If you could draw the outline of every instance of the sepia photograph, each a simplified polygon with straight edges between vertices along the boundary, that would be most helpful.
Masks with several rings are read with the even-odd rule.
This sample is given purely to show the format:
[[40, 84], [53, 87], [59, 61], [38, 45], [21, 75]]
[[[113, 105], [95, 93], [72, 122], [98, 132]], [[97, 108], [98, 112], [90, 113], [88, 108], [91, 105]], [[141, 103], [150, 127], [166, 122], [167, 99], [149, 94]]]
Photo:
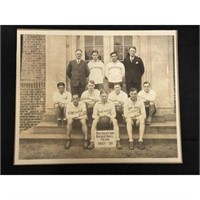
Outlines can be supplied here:
[[182, 163], [181, 134], [178, 68], [178, 43], [177, 30], [64, 30], [54, 30], [30, 29], [17, 29], [16, 92], [15, 136], [14, 165], [62, 164], [123, 163], [148, 163], [157, 164], [164, 163], [169, 164]]

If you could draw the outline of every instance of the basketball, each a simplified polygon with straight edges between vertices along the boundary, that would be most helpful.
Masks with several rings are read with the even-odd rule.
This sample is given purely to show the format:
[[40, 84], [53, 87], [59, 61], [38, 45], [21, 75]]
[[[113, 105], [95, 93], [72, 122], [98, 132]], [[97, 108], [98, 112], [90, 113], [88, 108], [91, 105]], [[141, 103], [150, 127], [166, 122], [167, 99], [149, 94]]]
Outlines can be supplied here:
[[97, 129], [100, 130], [107, 130], [111, 129], [111, 121], [109, 117], [105, 116], [101, 116], [99, 119], [99, 121], [97, 125]]

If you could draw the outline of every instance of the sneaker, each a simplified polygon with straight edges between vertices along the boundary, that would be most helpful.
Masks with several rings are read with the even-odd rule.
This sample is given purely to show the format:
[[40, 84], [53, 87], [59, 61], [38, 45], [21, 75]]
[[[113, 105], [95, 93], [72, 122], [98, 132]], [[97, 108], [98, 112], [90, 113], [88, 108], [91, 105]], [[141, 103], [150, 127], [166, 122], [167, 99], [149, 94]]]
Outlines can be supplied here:
[[66, 145], [65, 144], [65, 149], [70, 149], [70, 146], [71, 142], [68, 138]]
[[119, 140], [118, 142], [117, 140], [116, 147], [119, 151], [120, 149], [121, 151], [122, 147]]
[[138, 147], [136, 147], [140, 150], [144, 150], [145, 148], [144, 142], [138, 141]]
[[65, 119], [63, 119], [62, 124], [64, 127], [67, 125], [67, 120]]
[[130, 143], [129, 141], [129, 149], [132, 150], [134, 149], [134, 144], [132, 140]]
[[89, 151], [90, 150], [94, 149], [94, 142], [91, 142], [89, 146], [88, 147]]
[[86, 140], [85, 139], [83, 149], [87, 149], [88, 147], [88, 141]]
[[60, 126], [62, 125], [62, 121], [63, 120], [59, 119], [57, 121], [57, 126], [61, 127]]

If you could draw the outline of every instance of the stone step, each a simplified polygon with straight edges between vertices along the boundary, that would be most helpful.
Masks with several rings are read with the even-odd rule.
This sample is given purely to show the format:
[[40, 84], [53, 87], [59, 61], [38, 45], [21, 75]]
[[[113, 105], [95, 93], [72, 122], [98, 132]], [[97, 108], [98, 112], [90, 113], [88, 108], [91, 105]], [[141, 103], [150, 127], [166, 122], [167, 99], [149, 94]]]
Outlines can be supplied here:
[[[162, 134], [160, 133], [167, 134], [176, 134], [176, 122], [172, 121], [167, 121], [169, 122], [152, 123], [150, 126], [146, 126], [145, 129], [145, 133], [152, 134]], [[56, 123], [54, 122], [42, 122], [40, 123], [34, 127], [34, 133], [37, 134], [65, 134], [66, 132], [66, 127], [58, 127]], [[120, 131], [120, 135], [121, 134], [127, 133], [125, 124], [119, 124]], [[81, 132], [81, 128], [80, 125], [76, 124], [74, 125], [73, 126], [73, 132]], [[133, 128], [133, 132], [138, 133], [138, 129], [139, 128], [135, 127]], [[90, 135], [91, 124], [88, 124], [88, 129]]]
[[[64, 133], [56, 133], [58, 134], [50, 133], [42, 134], [38, 133], [34, 133], [34, 128], [30, 128], [30, 129], [21, 132], [19, 136], [20, 138], [20, 140], [29, 140], [33, 141], [38, 140], [66, 140], [66, 134]], [[177, 139], [177, 135], [172, 133], [147, 133], [145, 134], [144, 135], [144, 139], [148, 139], [149, 140], [153, 139], [170, 140], [175, 140]], [[84, 138], [82, 132], [83, 131], [73, 130], [71, 136], [72, 140], [76, 143], [82, 143]], [[124, 133], [122, 135], [120, 132], [120, 139], [123, 140], [128, 140], [128, 135]], [[134, 133], [133, 132], [133, 137], [134, 139], [138, 139], [139, 135], [140, 134]], [[89, 135], [89, 140], [90, 138], [90, 133]]]
[[[154, 115], [152, 119], [152, 122], [160, 122], [171, 121], [175, 121], [176, 119], [176, 115], [174, 114], [169, 114], [161, 115], [157, 114], [159, 115]], [[43, 115], [42, 120], [44, 122], [56, 122], [56, 118], [54, 113], [50, 112], [51, 113], [47, 113]]]

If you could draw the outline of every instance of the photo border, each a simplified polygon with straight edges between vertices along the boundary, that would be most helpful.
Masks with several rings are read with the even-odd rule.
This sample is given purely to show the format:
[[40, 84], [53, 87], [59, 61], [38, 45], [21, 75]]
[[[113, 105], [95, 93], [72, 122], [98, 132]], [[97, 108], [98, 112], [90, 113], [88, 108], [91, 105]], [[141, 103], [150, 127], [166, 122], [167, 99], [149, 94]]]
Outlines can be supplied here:
[[[173, 29], [171, 30], [177, 29], [178, 31], [179, 36], [181, 34], [179, 33], [184, 33], [184, 29], [189, 29], [193, 29], [193, 33], [192, 31], [191, 34], [197, 36], [198, 34], [197, 26], [186, 26], [188, 27], [184, 26], [118, 26], [117, 29], [121, 28], [122, 29], [128, 29], [132, 28], [132, 30], [135, 29], [151, 29], [151, 28], [154, 29], [156, 28], [156, 30], [161, 28], [161, 30], [166, 29], [166, 28], [170, 30]], [[12, 33], [17, 31], [15, 30], [18, 28], [27, 28], [27, 26], [6, 26], [8, 27], [3, 26], [2, 29], [3, 30], [2, 33], [6, 33], [4, 32], [8, 31], [6, 37], [7, 35], [7, 39], [11, 39], [12, 42], [10, 44], [10, 41], [6, 40], [2, 41], [2, 46], [5, 47], [5, 41], [6, 43], [11, 45], [9, 47], [13, 46], [13, 41], [15, 45], [16, 43], [16, 38], [15, 34]], [[6, 51], [3, 51], [2, 54], [2, 66], [5, 66], [5, 61]], [[90, 30], [91, 28], [94, 29], [94, 27], [92, 26], [78, 26], [80, 29], [85, 28]], [[5, 161], [4, 152], [5, 149], [3, 147], [5, 147], [5, 145], [2, 145], [2, 157], [2, 161]], [[197, 132], [193, 132], [193, 134], [195, 137], [195, 144], [199, 143], [199, 141], [196, 141], [199, 136], [195, 133]], [[62, 28], [63, 28], [67, 29], [72, 28], [73, 30], [74, 26], [61, 26], [59, 29]], [[13, 56], [13, 48], [12, 51], [10, 52], [7, 51], [8, 54], [7, 55], [10, 59], [11, 58], [13, 64], [13, 57], [9, 57], [11, 52]], [[48, 26], [48, 30], [49, 28], [58, 29], [59, 26]], [[194, 53], [198, 52], [199, 49], [195, 48], [195, 45], [193, 49]], [[6, 135], [2, 134], [2, 141], [6, 141], [8, 140], [4, 140]], [[41, 26], [32, 26], [32, 28], [41, 28]], [[109, 28], [116, 28], [116, 26], [109, 26]], [[183, 147], [183, 151], [185, 151], [184, 149], [185, 144], [183, 143], [182, 145]], [[193, 36], [193, 40], [197, 40], [197, 38]], [[199, 74], [193, 71], [193, 75]], [[8, 147], [11, 149], [13, 149], [12, 145]], [[102, 28], [102, 26], [98, 26], [98, 30], [100, 28]], [[135, 166], [131, 164], [127, 166], [131, 166], [133, 167]], [[47, 28], [47, 26], [42, 26], [43, 28]], [[3, 34], [2, 35], [5, 40], [5, 35]], [[11, 77], [16, 76], [13, 73]], [[13, 85], [13, 80], [11, 80], [11, 84]], [[196, 144], [195, 146], [194, 144], [193, 147], [197, 148]], [[179, 71], [179, 79], [181, 74]], [[182, 128], [182, 133], [185, 130]], [[184, 137], [182, 137], [183, 139], [182, 143], [183, 142], [184, 142]], [[116, 165], [120, 166], [122, 165], [115, 164], [116, 167]], [[183, 128], [185, 126], [183, 126], [181, 122], [181, 124]], [[127, 172], [130, 173], [129, 169]], [[197, 61], [195, 64], [196, 64], [199, 62]], [[181, 113], [181, 118], [182, 116], [182, 111]], [[197, 127], [195, 127], [196, 129], [194, 130], [197, 130]], [[177, 45], [180, 46], [180, 43]], [[11, 50], [11, 49], [8, 48], [8, 50]], [[181, 55], [180, 53], [179, 60]], [[196, 111], [198, 110], [195, 107]], [[185, 162], [185, 159], [182, 160]], [[100, 166], [98, 165], [93, 165], [96, 166]], [[106, 27], [105, 25], [104, 29], [105, 31], [105, 27]], [[9, 85], [7, 81], [6, 83]], [[181, 93], [182, 93], [181, 89], [180, 92]], [[181, 101], [182, 101], [181, 99], [180, 103], [181, 105]], [[193, 150], [194, 152], [194, 148], [192, 148]], [[183, 153], [183, 157], [184, 159], [184, 155]], [[172, 166], [176, 166], [178, 165], [174, 165]], [[184, 166], [184, 162], [183, 165], [181, 166]], [[10, 165], [13, 167], [15, 166]], [[30, 28], [29, 25], [28, 28]], [[8, 37], [11, 36], [11, 38]], [[12, 67], [14, 66], [12, 65], [11, 65]], [[180, 69], [179, 69], [180, 71], [182, 70]], [[193, 65], [196, 66], [198, 65]], [[181, 88], [181, 83], [180, 86]], [[2, 107], [5, 108], [7, 107]], [[11, 118], [13, 119], [12, 116]], [[13, 153], [12, 156], [13, 158]], [[4, 166], [6, 165], [1, 165]], [[139, 165], [134, 165], [137, 166]], [[197, 169], [196, 167], [195, 170]], [[15, 55], [14, 57], [16, 57]], [[5, 69], [4, 67], [3, 69]], [[12, 89], [11, 91], [13, 91]], [[11, 141], [13, 141], [12, 139]], [[186, 153], [185, 155], [187, 155]], [[81, 166], [83, 166], [82, 164]], [[106, 166], [108, 166], [107, 164]], [[159, 166], [161, 166], [160, 164]], [[168, 164], [167, 166], [169, 166]], [[18, 165], [17, 167], [19, 167]], [[179, 37], [180, 39], [180, 36]], [[191, 37], [190, 38], [191, 40]], [[187, 39], [186, 40], [187, 42]], [[180, 51], [180, 48], [179, 49]], [[13, 87], [12, 88], [13, 90]], [[199, 155], [199, 152], [198, 153]], [[198, 162], [198, 159], [197, 160]], [[98, 170], [98, 167], [97, 168]]]

